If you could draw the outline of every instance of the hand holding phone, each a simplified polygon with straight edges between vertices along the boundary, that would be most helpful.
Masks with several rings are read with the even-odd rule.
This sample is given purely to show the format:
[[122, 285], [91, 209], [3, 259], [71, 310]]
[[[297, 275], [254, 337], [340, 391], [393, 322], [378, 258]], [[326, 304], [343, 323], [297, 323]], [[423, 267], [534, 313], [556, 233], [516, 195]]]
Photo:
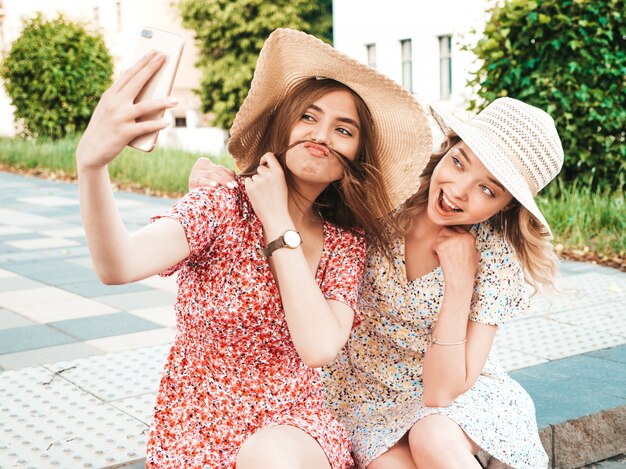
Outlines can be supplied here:
[[[138, 94], [134, 102], [135, 104], [140, 102], [169, 96], [171, 91], [184, 46], [183, 38], [177, 34], [145, 26], [141, 31], [134, 54], [134, 63], [153, 49], [163, 54], [165, 58], [163, 64], [147, 82]], [[139, 150], [148, 152], [155, 149], [158, 135], [158, 130], [140, 136], [132, 140], [128, 145]], [[144, 115], [135, 120], [138, 122], [158, 120], [163, 117], [164, 109]]]
[[164, 55], [156, 51], [150, 51], [119, 77], [102, 95], [78, 144], [76, 155], [79, 173], [83, 170], [102, 170], [119, 154], [128, 143], [138, 137], [156, 132], [167, 127], [167, 122], [162, 118], [137, 122], [137, 118], [148, 115], [162, 115], [164, 110], [173, 107], [178, 103], [169, 96], [136, 103], [134, 101], [147, 82], [163, 65]]

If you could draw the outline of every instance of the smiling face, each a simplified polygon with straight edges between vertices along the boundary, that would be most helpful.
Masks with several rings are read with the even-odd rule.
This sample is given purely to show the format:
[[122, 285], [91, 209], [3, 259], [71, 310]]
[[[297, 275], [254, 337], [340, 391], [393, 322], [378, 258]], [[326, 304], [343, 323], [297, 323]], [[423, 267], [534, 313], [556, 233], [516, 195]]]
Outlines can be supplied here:
[[338, 156], [333, 155], [327, 148], [331, 148], [351, 160], [355, 159], [359, 150], [361, 125], [353, 96], [347, 90], [333, 90], [315, 100], [300, 116], [292, 128], [289, 138], [289, 145], [301, 140], [310, 141], [295, 146], [286, 153], [286, 165], [294, 177], [303, 181], [325, 184], [341, 179], [343, 175], [343, 169]]
[[512, 196], [492, 175], [468, 146], [462, 141], [452, 147], [436, 166], [431, 178], [428, 197], [427, 214], [429, 218], [433, 223], [444, 226], [461, 225], [470, 225], [482, 222], [490, 218], [498, 212], [506, 208], [512, 200]]

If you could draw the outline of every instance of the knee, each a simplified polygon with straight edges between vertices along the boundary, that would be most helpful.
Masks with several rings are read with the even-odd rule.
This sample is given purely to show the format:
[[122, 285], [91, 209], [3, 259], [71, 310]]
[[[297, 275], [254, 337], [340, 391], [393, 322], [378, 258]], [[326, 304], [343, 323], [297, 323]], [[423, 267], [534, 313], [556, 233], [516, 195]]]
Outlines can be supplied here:
[[276, 441], [272, 441], [262, 435], [253, 435], [243, 443], [238, 452], [236, 460], [236, 469], [289, 469], [297, 467], [297, 463], [291, 456], [288, 451], [285, 451]]
[[443, 455], [447, 454], [451, 447], [454, 443], [448, 432], [445, 428], [435, 422], [425, 420], [417, 423], [409, 430], [409, 444], [412, 454], [420, 459], [435, 460]]

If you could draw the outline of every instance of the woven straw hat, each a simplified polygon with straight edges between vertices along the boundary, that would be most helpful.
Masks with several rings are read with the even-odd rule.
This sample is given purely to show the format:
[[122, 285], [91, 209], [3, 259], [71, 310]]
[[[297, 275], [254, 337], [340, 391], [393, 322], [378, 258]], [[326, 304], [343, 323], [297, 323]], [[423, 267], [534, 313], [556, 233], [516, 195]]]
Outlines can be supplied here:
[[492, 174], [513, 196], [518, 202], [529, 210], [542, 224], [552, 239], [550, 227], [534, 201], [534, 196], [542, 189], [560, 172], [564, 158], [564, 151], [553, 120], [545, 111], [515, 99], [505, 97], [496, 99], [478, 114], [466, 123], [431, 106], [432, 114], [442, 131], [447, 135], [451, 130], [462, 139]]
[[240, 169], [247, 167], [260, 152], [259, 148], [260, 140], [277, 105], [297, 84], [311, 77], [320, 77], [333, 79], [349, 87], [363, 99], [372, 114], [376, 133], [376, 149], [386, 190], [394, 208], [398, 206], [417, 190], [421, 173], [430, 156], [432, 148], [432, 137], [426, 114], [420, 104], [407, 90], [370, 67], [358, 62], [311, 35], [299, 31], [287, 29], [278, 29], [270, 34], [260, 53], [249, 92], [237, 114], [231, 129], [228, 149]]

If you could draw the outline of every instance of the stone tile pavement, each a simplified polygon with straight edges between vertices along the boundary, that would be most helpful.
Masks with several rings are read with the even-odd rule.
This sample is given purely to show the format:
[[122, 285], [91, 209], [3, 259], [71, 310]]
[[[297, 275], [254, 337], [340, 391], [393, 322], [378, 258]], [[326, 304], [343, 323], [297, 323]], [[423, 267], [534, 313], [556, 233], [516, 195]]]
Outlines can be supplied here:
[[[128, 286], [103, 286], [93, 272], [80, 219], [76, 185], [38, 179], [0, 172], [0, 468], [87, 468], [142, 467], [147, 432], [154, 398], [164, 361], [174, 334], [175, 322], [172, 308], [176, 292], [175, 279], [154, 277]], [[626, 452], [623, 439], [626, 424], [626, 274], [594, 265], [565, 262], [562, 267], [561, 286], [569, 291], [566, 295], [554, 297], [535, 296], [531, 313], [504, 326], [496, 338], [496, 353], [514, 377], [533, 395], [544, 442], [556, 467], [578, 467]], [[171, 206], [172, 200], [120, 192], [115, 194], [118, 207], [130, 231], [142, 227], [151, 216]]]

